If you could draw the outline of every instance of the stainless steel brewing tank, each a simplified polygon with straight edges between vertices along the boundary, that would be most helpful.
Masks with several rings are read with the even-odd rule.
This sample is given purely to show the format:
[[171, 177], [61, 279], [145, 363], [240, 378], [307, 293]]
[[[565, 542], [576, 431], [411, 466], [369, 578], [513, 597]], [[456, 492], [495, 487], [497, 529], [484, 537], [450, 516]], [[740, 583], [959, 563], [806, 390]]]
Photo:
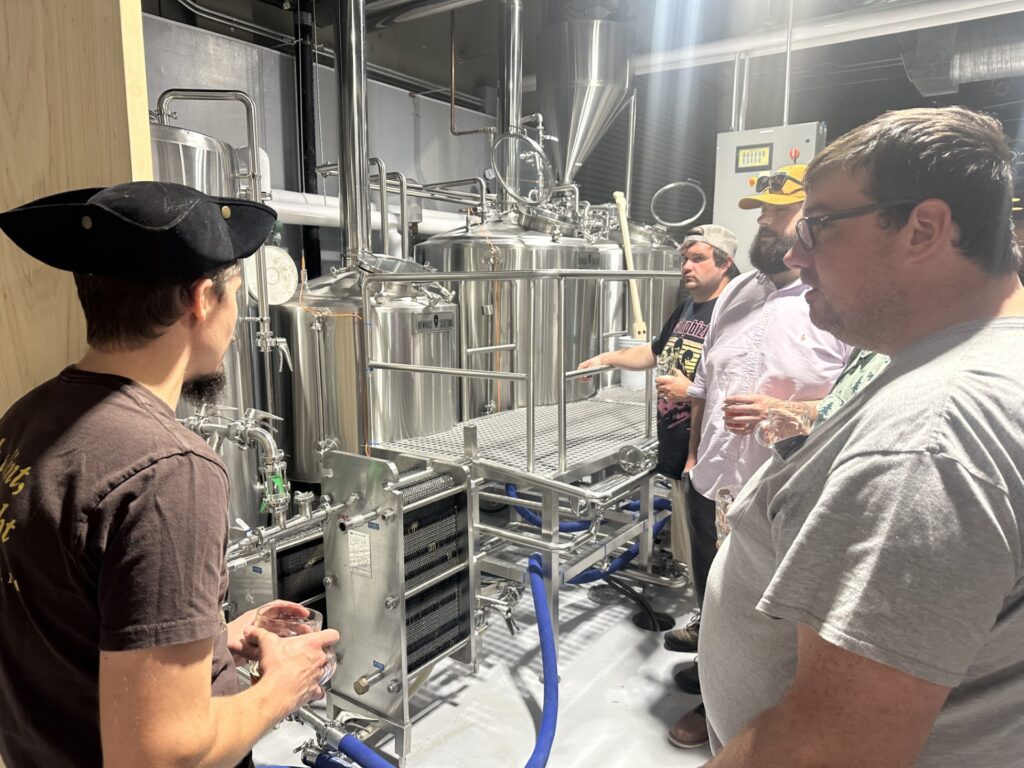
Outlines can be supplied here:
[[173, 182], [193, 187], [205, 193], [220, 196], [238, 196], [238, 171], [233, 148], [223, 141], [201, 133], [167, 125], [151, 123], [150, 128], [155, 180]]
[[[299, 481], [320, 483], [318, 448], [325, 440], [334, 440], [342, 451], [363, 453], [368, 436], [368, 421], [373, 441], [385, 442], [447, 430], [457, 423], [458, 380], [446, 376], [374, 371], [372, 398], [367, 394], [362, 279], [365, 274], [385, 272], [425, 272], [421, 266], [409, 261], [378, 256], [363, 261], [368, 269], [347, 271], [314, 280], [288, 303], [270, 308], [273, 326], [290, 344], [294, 368], [276, 374], [275, 385], [288, 409], [280, 431], [280, 441], [288, 457], [290, 477]], [[376, 313], [368, 332], [372, 360], [438, 366], [456, 366], [458, 358], [456, 305], [437, 300], [436, 292], [388, 285], [370, 295]]]
[[[638, 281], [641, 305], [650, 338], [654, 337], [673, 312], [688, 294], [682, 284], [681, 275], [682, 258], [677, 244], [665, 231], [657, 227], [630, 224], [630, 240], [635, 270], [671, 271], [680, 275], [680, 280]], [[653, 304], [648, 318], [648, 295], [652, 285], [654, 291]], [[631, 327], [631, 305], [626, 301], [627, 313], [627, 328]]]
[[[515, 343], [516, 350], [472, 354], [467, 361], [467, 367], [488, 370], [525, 372], [531, 350], [536, 349], [534, 360], [535, 404], [542, 405], [557, 403], [562, 371], [557, 366], [557, 349], [562, 346], [564, 371], [572, 370], [582, 361], [598, 353], [601, 333], [621, 326], [622, 283], [605, 284], [605, 312], [600, 309], [598, 281], [566, 280], [563, 320], [560, 326], [554, 322], [558, 298], [558, 281], [537, 279], [535, 286], [535, 313], [532, 330], [529, 321], [529, 292], [526, 282], [480, 282], [452, 283], [460, 310], [465, 313], [466, 338], [461, 342], [469, 349]], [[425, 263], [441, 272], [515, 271], [554, 268], [606, 270], [622, 268], [623, 258], [620, 247], [613, 243], [595, 243], [528, 230], [509, 222], [495, 222], [437, 236], [417, 245], [417, 253]], [[464, 420], [492, 411], [526, 406], [526, 387], [510, 381], [463, 380], [467, 411], [462, 414]], [[596, 382], [575, 380], [566, 384], [567, 401], [582, 400], [596, 392]], [[605, 328], [598, 328], [603, 314]]]
[[[238, 171], [233, 148], [227, 143], [200, 133], [166, 125], [150, 124], [155, 180], [188, 185], [208, 194], [220, 196], [236, 196]], [[227, 385], [218, 403], [237, 409], [230, 417], [240, 417], [246, 408], [260, 407], [256, 401], [256, 354], [250, 323], [243, 322], [251, 302], [246, 291], [239, 293], [239, 319], [235, 335], [225, 356], [224, 363]], [[256, 450], [244, 451], [232, 444], [223, 443], [219, 451], [227, 467], [230, 485], [229, 520], [241, 518], [251, 527], [263, 524], [258, 513], [261, 495], [257, 487], [258, 478]], [[192, 415], [196, 407], [183, 399], [178, 404], [176, 414], [180, 419]]]

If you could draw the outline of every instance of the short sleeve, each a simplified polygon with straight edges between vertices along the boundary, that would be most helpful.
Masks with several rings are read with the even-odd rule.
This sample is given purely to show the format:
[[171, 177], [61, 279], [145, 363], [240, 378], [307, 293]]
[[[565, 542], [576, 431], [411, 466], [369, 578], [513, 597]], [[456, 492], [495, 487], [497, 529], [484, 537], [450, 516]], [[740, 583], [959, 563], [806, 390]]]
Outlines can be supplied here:
[[658, 357], [662, 352], [676, 325], [686, 309], [687, 305], [693, 302], [691, 299], [687, 299], [675, 309], [663, 326], [656, 338], [652, 339], [651, 346], [654, 357]]
[[101, 650], [119, 651], [184, 643], [217, 636], [224, 624], [220, 606], [227, 535], [227, 479], [221, 467], [192, 453], [162, 458], [122, 482], [102, 500], [100, 513], [108, 515], [111, 522], [100, 567], [98, 587]]
[[807, 515], [786, 512], [786, 490], [777, 495], [769, 510], [777, 569], [757, 608], [770, 616], [805, 624], [834, 645], [940, 685], [957, 686], [989, 639], [1018, 577], [1020, 565], [1020, 535], [1006, 491], [974, 476], [953, 458], [922, 451], [857, 457], [833, 468], [817, 502]]
[[[694, 375], [694, 379], [689, 388], [688, 393], [692, 398], [701, 399], [706, 399], [706, 383], [705, 364], [706, 354], [702, 354], [699, 361]], [[705, 352], [709, 343], [705, 342]]]

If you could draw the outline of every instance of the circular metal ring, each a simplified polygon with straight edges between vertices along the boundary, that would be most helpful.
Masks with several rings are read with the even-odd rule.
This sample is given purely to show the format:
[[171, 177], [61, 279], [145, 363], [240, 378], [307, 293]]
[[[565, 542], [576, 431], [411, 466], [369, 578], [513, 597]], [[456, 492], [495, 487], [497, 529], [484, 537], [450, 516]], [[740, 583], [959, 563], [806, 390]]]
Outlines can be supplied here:
[[[554, 172], [551, 163], [543, 149], [533, 138], [521, 133], [505, 133], [496, 138], [492, 145], [490, 155], [491, 164], [497, 181], [504, 190], [515, 200], [525, 205], [534, 206], [543, 204], [550, 198], [554, 190]], [[526, 143], [529, 149], [540, 158], [541, 180], [537, 187], [538, 193], [537, 198], [521, 196], [507, 181], [498, 162], [499, 152], [499, 146], [514, 139]]]
[[[703, 213], [707, 204], [707, 198], [705, 192], [697, 182], [689, 178], [688, 180], [669, 183], [658, 190], [651, 198], [650, 209], [653, 218], [660, 224], [667, 227], [685, 227], [698, 219]], [[698, 192], [701, 198], [701, 205], [698, 211], [692, 217], [676, 222], [664, 221], [655, 211], [655, 204], [658, 199], [663, 193], [672, 189], [680, 188], [692, 187]]]

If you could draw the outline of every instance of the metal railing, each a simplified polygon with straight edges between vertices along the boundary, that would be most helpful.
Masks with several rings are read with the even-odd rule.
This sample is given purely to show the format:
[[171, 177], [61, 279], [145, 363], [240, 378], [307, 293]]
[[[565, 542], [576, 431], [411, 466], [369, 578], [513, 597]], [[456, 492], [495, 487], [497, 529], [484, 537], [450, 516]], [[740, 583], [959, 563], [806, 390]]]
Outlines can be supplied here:
[[[532, 343], [521, 372], [502, 372], [468, 367], [468, 356], [491, 348], [465, 348], [467, 336], [465, 308], [459, 307], [461, 368], [394, 363], [373, 360], [369, 313], [376, 311], [370, 299], [373, 285], [389, 283], [432, 283], [509, 282], [513, 287], [526, 284], [529, 309], [518, 332], [532, 341], [537, 324], [535, 299], [538, 287], [545, 282], [557, 282], [554, 319], [556, 339], [563, 340], [565, 321], [565, 289], [567, 281], [596, 281], [598, 285], [599, 319], [599, 346], [602, 353], [606, 339], [627, 334], [625, 330], [605, 333], [604, 291], [608, 283], [641, 280], [648, 284], [647, 317], [653, 313], [655, 281], [680, 279], [677, 271], [618, 271], [567, 269], [543, 269], [514, 271], [433, 273], [428, 275], [408, 274], [370, 275], [363, 281], [362, 296], [366, 322], [364, 327], [366, 355], [367, 396], [371, 413], [374, 407], [373, 370], [385, 370], [451, 376], [459, 378], [522, 382], [525, 388], [526, 412], [526, 472], [531, 474], [535, 470], [536, 427], [535, 375], [539, 345]], [[566, 471], [567, 384], [579, 377], [597, 375], [613, 370], [614, 366], [600, 366], [584, 370], [566, 370], [564, 343], [556, 343], [556, 368], [560, 373], [557, 406], [557, 449], [559, 474]], [[645, 385], [645, 439], [653, 435], [653, 394], [652, 379], [648, 374]], [[496, 345], [516, 352], [517, 344]], [[368, 444], [373, 442], [372, 425], [368, 425]]]

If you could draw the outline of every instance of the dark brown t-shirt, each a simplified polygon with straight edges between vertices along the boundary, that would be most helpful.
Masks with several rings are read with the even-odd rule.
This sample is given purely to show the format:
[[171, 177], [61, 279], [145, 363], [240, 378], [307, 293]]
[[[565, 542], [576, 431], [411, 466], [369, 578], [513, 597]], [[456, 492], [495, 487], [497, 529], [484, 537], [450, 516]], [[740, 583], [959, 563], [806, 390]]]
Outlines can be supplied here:
[[102, 766], [98, 698], [99, 650], [120, 651], [214, 639], [213, 693], [220, 696], [238, 690], [220, 608], [227, 589], [226, 569], [228, 479], [223, 464], [205, 442], [176, 422], [171, 408], [131, 380], [69, 368], [17, 401], [0, 420], [0, 754], [8, 767]]

